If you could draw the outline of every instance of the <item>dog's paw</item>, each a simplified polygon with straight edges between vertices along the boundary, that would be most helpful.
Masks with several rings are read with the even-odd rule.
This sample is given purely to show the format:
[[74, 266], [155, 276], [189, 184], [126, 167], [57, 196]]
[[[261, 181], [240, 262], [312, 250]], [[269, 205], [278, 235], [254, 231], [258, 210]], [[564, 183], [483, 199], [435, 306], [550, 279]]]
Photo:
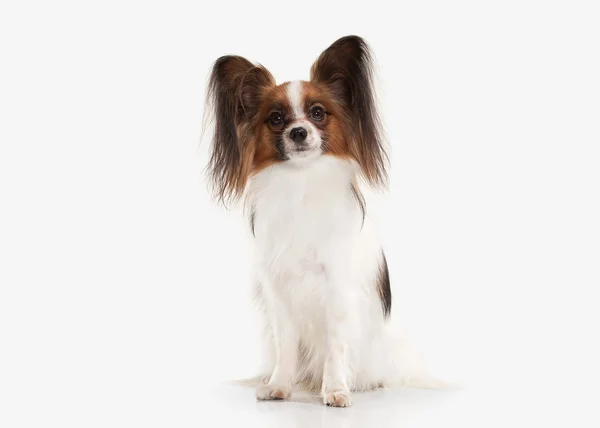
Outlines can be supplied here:
[[336, 390], [332, 391], [324, 391], [322, 395], [324, 404], [331, 407], [348, 407], [352, 405], [352, 400], [350, 391], [346, 390]]
[[285, 388], [273, 385], [265, 385], [257, 388], [256, 393], [256, 398], [261, 401], [268, 400], [283, 400], [288, 399], [291, 395], [291, 391]]

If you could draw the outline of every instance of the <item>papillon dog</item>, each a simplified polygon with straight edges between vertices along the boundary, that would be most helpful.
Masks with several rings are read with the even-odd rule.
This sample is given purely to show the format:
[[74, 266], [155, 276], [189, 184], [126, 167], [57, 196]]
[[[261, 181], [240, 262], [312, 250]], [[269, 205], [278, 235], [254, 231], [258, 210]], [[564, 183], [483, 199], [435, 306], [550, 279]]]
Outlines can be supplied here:
[[222, 202], [243, 200], [255, 257], [255, 296], [265, 322], [265, 364], [256, 394], [259, 400], [288, 399], [295, 387], [318, 391], [326, 405], [340, 407], [351, 406], [351, 391], [365, 391], [392, 385], [427, 386], [431, 382], [404, 343], [390, 327], [392, 295], [386, 258], [366, 211], [367, 207], [361, 189], [363, 185], [381, 188], [386, 187], [388, 159], [375, 98], [372, 54], [366, 42], [358, 36], [347, 36], [336, 41], [317, 58], [310, 70], [310, 81], [294, 81], [277, 84], [268, 70], [239, 56], [223, 56], [214, 63], [207, 91], [208, 111], [213, 115], [214, 127], [208, 171], [215, 198]]

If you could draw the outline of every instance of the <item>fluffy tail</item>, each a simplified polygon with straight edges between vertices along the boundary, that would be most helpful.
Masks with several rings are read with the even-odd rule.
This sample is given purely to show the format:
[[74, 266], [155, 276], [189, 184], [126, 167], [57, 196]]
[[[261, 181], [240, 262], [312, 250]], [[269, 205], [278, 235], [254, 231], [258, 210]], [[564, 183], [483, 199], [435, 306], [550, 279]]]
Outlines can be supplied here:
[[456, 389], [457, 385], [446, 382], [431, 376], [427, 371], [424, 365], [422, 356], [413, 343], [406, 335], [399, 331], [395, 330], [393, 326], [388, 326], [388, 336], [392, 347], [390, 351], [391, 363], [392, 369], [386, 386], [391, 387], [401, 387], [427, 389]]

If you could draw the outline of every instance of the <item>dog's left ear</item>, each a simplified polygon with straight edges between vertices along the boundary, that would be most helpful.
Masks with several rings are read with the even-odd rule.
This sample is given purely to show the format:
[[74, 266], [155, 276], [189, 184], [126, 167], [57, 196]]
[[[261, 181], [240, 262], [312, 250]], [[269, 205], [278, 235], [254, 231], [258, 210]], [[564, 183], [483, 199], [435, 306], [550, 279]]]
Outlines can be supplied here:
[[345, 128], [351, 131], [349, 146], [352, 153], [360, 165], [364, 178], [372, 185], [385, 185], [387, 181], [387, 155], [384, 145], [380, 119], [377, 109], [373, 81], [374, 70], [371, 52], [366, 42], [358, 36], [346, 36], [336, 41], [320, 55], [311, 68], [311, 80], [327, 87], [331, 94], [342, 107], [345, 115]]

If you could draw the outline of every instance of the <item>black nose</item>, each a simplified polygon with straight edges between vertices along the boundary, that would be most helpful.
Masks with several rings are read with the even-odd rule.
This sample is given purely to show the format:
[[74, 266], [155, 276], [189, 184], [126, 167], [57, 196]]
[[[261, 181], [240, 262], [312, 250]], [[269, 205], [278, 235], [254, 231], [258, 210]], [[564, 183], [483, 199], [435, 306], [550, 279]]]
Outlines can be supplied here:
[[307, 132], [305, 128], [299, 127], [295, 127], [297, 128], [293, 128], [290, 132], [290, 137], [295, 143], [299, 143], [303, 142], [306, 138], [307, 136]]

